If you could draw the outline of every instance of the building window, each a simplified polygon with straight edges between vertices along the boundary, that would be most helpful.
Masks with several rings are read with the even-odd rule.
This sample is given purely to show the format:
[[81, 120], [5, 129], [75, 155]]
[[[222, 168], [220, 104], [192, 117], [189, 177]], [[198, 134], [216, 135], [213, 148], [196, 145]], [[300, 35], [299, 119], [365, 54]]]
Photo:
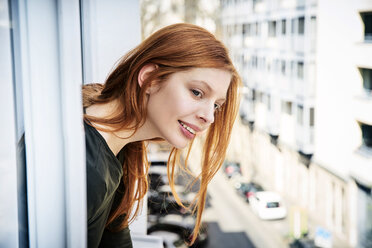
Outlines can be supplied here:
[[250, 92], [250, 97], [252, 102], [255, 102], [256, 100], [256, 90], [254, 89], [253, 88]]
[[364, 23], [364, 37], [365, 41], [372, 41], [372, 12], [364, 12], [360, 14]]
[[314, 125], [314, 108], [310, 108], [310, 116], [309, 123], [310, 127], [313, 127]]
[[297, 122], [299, 125], [303, 125], [303, 106], [301, 105], [297, 105]]
[[304, 33], [305, 24], [304, 19], [305, 21], [304, 17], [300, 17], [298, 20], [298, 34], [303, 35]]
[[266, 59], [264, 56], [261, 60], [261, 64], [260, 69], [264, 71], [266, 68]]
[[286, 21], [284, 18], [281, 22], [281, 34], [284, 35], [286, 34]]
[[292, 77], [296, 76], [295, 75], [295, 61], [291, 61], [290, 64], [290, 72]]
[[252, 68], [257, 68], [258, 59], [257, 56], [252, 56], [251, 59], [251, 64]]
[[301, 60], [301, 62], [297, 62], [297, 76], [299, 79], [303, 79], [304, 77], [304, 64]]
[[363, 87], [365, 91], [369, 94], [372, 94], [372, 69], [362, 68], [359, 69], [363, 79]]
[[268, 111], [271, 111], [271, 96], [269, 95], [267, 95], [267, 107]]
[[270, 21], [269, 24], [269, 37], [275, 37], [276, 35], [276, 21]]
[[281, 62], [281, 71], [282, 75], [285, 75], [286, 71], [286, 62], [287, 61], [283, 60]]
[[368, 147], [372, 147], [372, 126], [362, 123], [361, 122], [360, 126], [362, 134], [363, 144], [364, 145]]
[[263, 103], [263, 93], [261, 92], [257, 92], [257, 100], [259, 103]]
[[291, 33], [294, 34], [295, 34], [295, 25], [296, 19], [292, 19], [291, 22]]
[[282, 112], [289, 115], [292, 115], [292, 102], [288, 101], [282, 101]]
[[317, 27], [316, 16], [312, 16], [310, 22], [310, 41], [311, 51], [315, 51], [316, 49], [316, 37]]
[[243, 24], [243, 36], [250, 36], [251, 32], [251, 24]]
[[256, 36], [260, 36], [261, 32], [260, 28], [261, 30], [261, 26], [260, 23], [256, 22], [255, 24], [256, 28], [255, 32], [256, 30]]
[[279, 59], [275, 59], [274, 62], [274, 71], [275, 73], [279, 73], [280, 67], [280, 60]]

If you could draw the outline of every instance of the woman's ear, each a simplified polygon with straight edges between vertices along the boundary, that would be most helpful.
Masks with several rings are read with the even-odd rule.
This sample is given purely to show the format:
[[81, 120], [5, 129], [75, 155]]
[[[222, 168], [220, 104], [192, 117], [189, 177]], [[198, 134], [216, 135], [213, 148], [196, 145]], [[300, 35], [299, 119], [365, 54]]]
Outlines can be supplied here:
[[[144, 82], [149, 76], [151, 73], [152, 72], [158, 68], [159, 67], [155, 64], [151, 64], [151, 63], [143, 66], [140, 70], [138, 76], [138, 83], [140, 87], [142, 87]], [[148, 90], [150, 90], [151, 86], [149, 86]], [[146, 91], [146, 93], [150, 93], [148, 92]]]

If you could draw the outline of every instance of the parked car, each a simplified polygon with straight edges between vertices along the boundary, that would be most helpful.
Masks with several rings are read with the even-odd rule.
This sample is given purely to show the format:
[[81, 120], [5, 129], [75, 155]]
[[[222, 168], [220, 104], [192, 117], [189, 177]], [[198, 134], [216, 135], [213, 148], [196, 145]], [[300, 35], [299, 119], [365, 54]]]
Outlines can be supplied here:
[[155, 161], [150, 161], [150, 166], [161, 166], [166, 167], [167, 165], [167, 161], [159, 160]]
[[307, 238], [302, 238], [300, 239], [296, 239], [289, 244], [289, 247], [292, 248], [316, 248], [314, 240]]
[[[159, 236], [163, 238], [165, 248], [178, 247], [187, 248], [186, 242], [190, 241], [192, 237], [191, 235], [195, 225], [195, 218], [190, 215], [184, 215], [184, 216], [172, 214], [167, 215], [159, 218], [152, 218], [152, 216], [149, 216], [149, 226], [147, 232], [150, 235]], [[195, 248], [205, 246], [208, 240], [208, 234], [207, 225], [204, 223], [201, 224], [200, 232], [195, 242], [191, 247]]]
[[287, 213], [287, 211], [284, 205], [281, 197], [278, 193], [269, 191], [259, 191], [261, 192], [256, 192], [254, 196], [250, 197], [250, 204], [255, 214], [256, 213], [257, 214], [259, 218], [267, 220], [280, 219], [282, 219], [286, 217]]
[[234, 185], [238, 193], [245, 198], [248, 203], [250, 201], [248, 200], [252, 197], [254, 197], [255, 193], [262, 191], [264, 191], [263, 187], [259, 184], [255, 182], [251, 182], [245, 183], [243, 182], [239, 184]]
[[226, 175], [229, 179], [235, 176], [240, 175], [241, 175], [241, 171], [240, 164], [236, 162], [225, 162], [223, 167]]

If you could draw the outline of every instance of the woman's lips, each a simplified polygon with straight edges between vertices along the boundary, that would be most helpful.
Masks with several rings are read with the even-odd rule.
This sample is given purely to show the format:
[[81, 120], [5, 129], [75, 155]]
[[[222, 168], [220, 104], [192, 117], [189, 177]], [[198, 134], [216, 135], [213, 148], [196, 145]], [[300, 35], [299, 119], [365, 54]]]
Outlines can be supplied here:
[[195, 136], [195, 134], [194, 134], [189, 131], [179, 122], [180, 127], [181, 131], [185, 137], [189, 139], [193, 139]]

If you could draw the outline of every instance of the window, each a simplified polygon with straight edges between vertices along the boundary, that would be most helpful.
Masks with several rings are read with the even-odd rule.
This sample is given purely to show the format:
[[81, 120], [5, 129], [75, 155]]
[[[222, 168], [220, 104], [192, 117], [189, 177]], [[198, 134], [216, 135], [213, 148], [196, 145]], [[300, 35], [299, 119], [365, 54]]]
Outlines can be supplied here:
[[256, 36], [260, 36], [261, 32], [260, 28], [261, 30], [261, 26], [260, 23], [256, 22], [255, 26], [256, 24]]
[[266, 207], [267, 208], [279, 208], [280, 206], [279, 202], [267, 202]]
[[287, 61], [283, 60], [281, 62], [281, 71], [282, 75], [285, 75], [286, 71], [286, 62]]
[[267, 107], [268, 111], [271, 111], [271, 96], [269, 95], [267, 95]]
[[309, 123], [310, 127], [313, 127], [314, 125], [314, 108], [310, 108], [310, 116]]
[[317, 28], [316, 23], [316, 16], [312, 16], [310, 21], [311, 25], [311, 33], [314, 37], [316, 34], [316, 26]]
[[372, 126], [362, 123], [361, 122], [360, 126], [362, 133], [363, 144], [368, 147], [372, 147]]
[[253, 103], [254, 102], [256, 101], [256, 91], [257, 90], [253, 89], [251, 90], [250, 91], [250, 97]]
[[[86, 168], [84, 152], [85, 148], [84, 139], [80, 90], [83, 77], [89, 82], [97, 82], [102, 69], [106, 75], [106, 67], [111, 68], [118, 55], [115, 50], [125, 51], [140, 41], [139, 1], [116, 1], [114, 5], [103, 1], [89, 2], [88, 7], [98, 7], [92, 12], [78, 4], [83, 1], [64, 2], [50, 1], [41, 3], [36, 1], [0, 1], [0, 45], [1, 81], [2, 89], [0, 96], [3, 105], [0, 109], [2, 120], [0, 135], [0, 144], [2, 148], [0, 156], [1, 171], [0, 184], [1, 191], [0, 198], [0, 239], [1, 247], [33, 247], [37, 246], [60, 247], [83, 247], [86, 243], [86, 201], [85, 178]], [[107, 41], [114, 49], [109, 64], [103, 67], [106, 57], [99, 54], [94, 59], [82, 57], [95, 55], [99, 51], [106, 53]], [[21, 136], [24, 132], [28, 138], [26, 147]], [[40, 28], [22, 23], [42, 23]], [[33, 37], [37, 37], [38, 46], [33, 46]], [[108, 30], [113, 30], [114, 37], [107, 34]], [[122, 32], [118, 32], [115, 25], [120, 26]], [[38, 74], [39, 70], [44, 72], [42, 78]], [[90, 63], [100, 70], [90, 70], [94, 67]], [[40, 7], [45, 15], [40, 15]], [[88, 35], [84, 35], [85, 30], [89, 30]], [[53, 222], [53, 228], [47, 228]], [[26, 69], [28, 76], [24, 77]]]
[[279, 59], [275, 59], [274, 62], [274, 72], [277, 73], [279, 72], [280, 67], [280, 63]]
[[291, 61], [290, 64], [290, 71], [292, 72], [290, 72], [292, 77], [296, 76], [295, 75], [295, 61]]
[[275, 37], [276, 35], [276, 21], [270, 21], [269, 24], [269, 37]]
[[310, 22], [310, 41], [311, 51], [316, 51], [316, 36], [317, 28], [316, 17], [314, 16], [312, 16]]
[[366, 92], [370, 94], [372, 93], [372, 69], [362, 68], [359, 69], [363, 79], [363, 87]]
[[296, 20], [297, 19], [292, 19], [291, 22], [291, 33], [294, 34], [295, 34], [295, 26], [296, 22], [295, 24]]
[[243, 24], [243, 32], [242, 30], [243, 36], [250, 36], [251, 30], [251, 24]]
[[251, 59], [251, 64], [252, 68], [257, 68], [258, 59], [257, 56], [252, 56]]
[[297, 105], [297, 122], [299, 125], [303, 125], [303, 106], [301, 105]]
[[288, 101], [282, 101], [282, 112], [287, 114], [290, 115], [292, 114], [292, 102]]
[[297, 62], [297, 75], [298, 79], [303, 79], [304, 77], [304, 63], [302, 62]]
[[263, 103], [263, 93], [261, 92], [257, 92], [257, 100], [259, 103]]
[[266, 66], [266, 59], [264, 56], [261, 61], [261, 64], [260, 69], [265, 70]]
[[365, 41], [372, 41], [372, 12], [364, 12], [360, 14], [364, 23], [364, 37]]
[[305, 24], [304, 19], [305, 21], [304, 17], [300, 17], [298, 20], [298, 34], [303, 35], [304, 33]]
[[284, 35], [286, 34], [286, 21], [284, 18], [281, 22], [281, 34]]

